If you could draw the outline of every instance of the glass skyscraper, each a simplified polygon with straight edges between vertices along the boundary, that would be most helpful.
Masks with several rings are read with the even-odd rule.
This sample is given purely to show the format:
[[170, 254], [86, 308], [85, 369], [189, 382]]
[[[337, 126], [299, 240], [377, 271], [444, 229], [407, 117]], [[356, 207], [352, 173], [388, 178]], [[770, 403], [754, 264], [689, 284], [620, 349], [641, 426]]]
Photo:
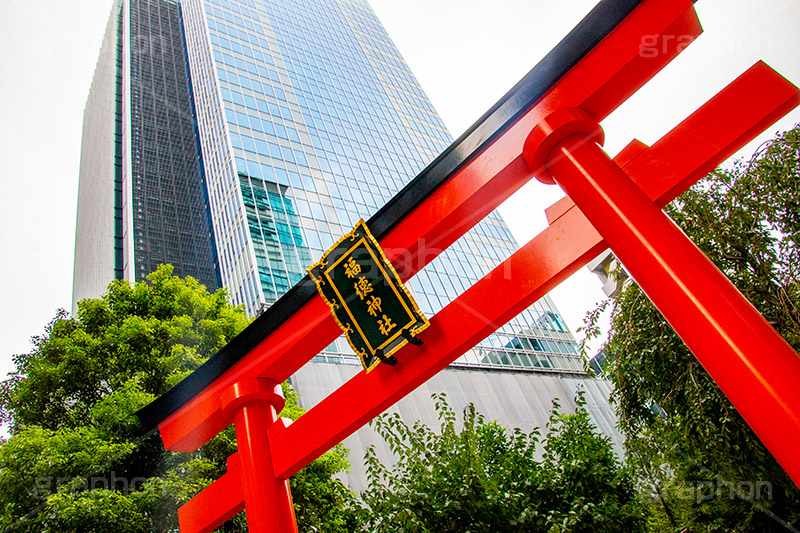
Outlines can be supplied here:
[[178, 1], [115, 0], [109, 20], [84, 115], [73, 288], [73, 301], [99, 296], [112, 279], [141, 280], [161, 263], [171, 263], [179, 276], [191, 275], [213, 290], [220, 285], [197, 140]]
[[[366, 0], [135, 0], [118, 0], [111, 18], [86, 110], [76, 251], [75, 299], [98, 295], [112, 277], [140, 280], [160, 262], [172, 263], [180, 275], [192, 275], [211, 288], [221, 285], [252, 317], [271, 304], [304, 276], [306, 268], [361, 218], [367, 219], [452, 142], [451, 136]], [[462, 357], [456, 365], [579, 372], [584, 368], [574, 339], [551, 300], [546, 296]], [[517, 249], [503, 219], [494, 212], [410, 281], [411, 290], [424, 313], [432, 315]], [[321, 361], [359, 364], [342, 338], [317, 357]]]

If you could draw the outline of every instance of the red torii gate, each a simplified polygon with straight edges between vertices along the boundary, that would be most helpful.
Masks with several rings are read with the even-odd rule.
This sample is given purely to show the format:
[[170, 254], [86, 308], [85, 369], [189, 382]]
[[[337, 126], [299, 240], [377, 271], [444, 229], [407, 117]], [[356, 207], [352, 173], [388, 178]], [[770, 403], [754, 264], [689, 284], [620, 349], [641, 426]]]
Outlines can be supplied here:
[[[228, 459], [228, 471], [178, 511], [183, 533], [211, 531], [245, 508], [250, 531], [296, 531], [288, 478], [396, 402], [560, 283], [605, 248], [610, 247], [795, 482], [800, 484], [800, 460], [792, 449], [800, 439], [800, 358], [727, 279], [662, 212], [661, 208], [800, 102], [800, 91], [763, 63], [756, 64], [650, 148], [635, 140], [612, 160], [598, 146], [604, 136], [598, 123], [667, 64], [702, 31], [690, 0], [604, 0], [515, 88], [367, 223], [402, 278], [407, 280], [533, 176], [546, 183], [558, 183], [569, 195], [547, 210], [549, 227], [430, 319], [431, 326], [419, 335], [425, 346], [399, 351], [400, 366], [380, 365], [368, 375], [361, 372], [292, 424], [277, 417], [283, 405], [279, 385], [341, 334], [329, 310], [307, 278], [191, 376], [137, 414], [147, 429], [157, 426], [167, 450], [193, 451], [233, 422], [240, 450]], [[643, 38], [658, 47], [658, 54], [642, 53]]]

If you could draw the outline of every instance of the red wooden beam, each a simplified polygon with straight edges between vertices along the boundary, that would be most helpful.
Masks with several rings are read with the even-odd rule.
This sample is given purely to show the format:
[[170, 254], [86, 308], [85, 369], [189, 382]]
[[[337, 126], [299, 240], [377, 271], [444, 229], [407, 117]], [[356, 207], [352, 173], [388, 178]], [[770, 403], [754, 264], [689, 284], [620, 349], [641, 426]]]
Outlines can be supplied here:
[[[427, 344], [397, 368], [384, 367], [376, 374], [359, 374], [291, 426], [271, 436], [275, 473], [280, 477], [287, 478], [457, 358], [461, 353], [537, 299], [605, 247], [605, 243], [570, 200], [565, 197], [547, 211], [551, 226], [433, 318], [431, 327], [423, 336]], [[762, 63], [758, 63], [649, 149], [635, 141], [614, 158], [659, 207], [671, 199], [677, 188], [688, 186], [738, 149], [763, 129], [797, 104], [798, 90]], [[213, 508], [229, 514], [228, 509], [240, 509], [243, 498], [235, 454], [229, 462], [229, 472], [180, 510], [185, 533], [210, 531], [220, 523], [199, 517], [193, 522], [183, 521], [185, 515]], [[374, 402], [369, 408], [357, 400], [368, 396]], [[686, 157], [674, 160], [675, 153], [686, 153]], [[709, 129], [705, 124], [717, 124], [723, 127]], [[704, 140], [698, 144], [695, 136], [701, 134]], [[740, 113], [730, 113], [730, 109], [739, 109]]]
[[[632, 157], [625, 153], [630, 150], [630, 145], [614, 159], [636, 180], [635, 176], [645, 176], [647, 181], [646, 190], [650, 196], [661, 198], [665, 206], [699, 179], [711, 172], [722, 162], [798, 105], [797, 88], [765, 63], [759, 61], [669, 133], [652, 146], [651, 153], [680, 153], [681, 157], [669, 158], [659, 158], [649, 157], [634, 159], [641, 149]], [[552, 220], [575, 204], [569, 197], [565, 197], [548, 209], [548, 220]]]
[[[545, 168], [544, 181], [552, 178], [569, 196], [604, 237], [619, 260], [652, 301], [767, 448], [795, 482], [800, 486], [800, 465], [796, 445], [800, 438], [800, 357], [714, 264], [669, 217], [663, 213], [597, 144], [587, 141], [587, 135], [573, 133], [571, 125], [587, 123], [579, 109], [554, 112], [546, 126], [532, 131], [530, 147], [526, 143], [526, 159], [533, 168]], [[790, 101], [796, 105], [800, 94], [795, 87]], [[545, 144], [545, 140], [556, 138], [558, 142]], [[596, 124], [586, 132], [600, 127]]]
[[[227, 472], [188, 502], [178, 509], [181, 533], [209, 533], [219, 527], [240, 512], [245, 509], [245, 499], [242, 480], [244, 475], [239, 454], [237, 451], [227, 459]], [[277, 434], [292, 424], [292, 420], [281, 418], [269, 427], [267, 434], [271, 442]]]
[[[578, 209], [573, 206], [553, 221], [552, 225], [432, 318], [430, 327], [419, 336], [426, 344], [403, 359], [403, 365], [394, 368], [381, 366], [370, 375], [358, 374], [312, 409], [285, 431], [276, 436], [273, 446], [276, 476], [288, 477], [352, 433], [454, 361], [470, 348], [544, 295], [605, 248], [606, 244]], [[631, 158], [624, 170], [648, 198], [660, 208], [673, 198], [679, 187], [685, 188], [723, 161], [755, 135], [798, 103], [798, 89], [763, 63], [758, 63], [648, 150], [623, 151], [622, 158]], [[707, 135], [706, 142], [696, 143], [695, 135], [698, 131]], [[710, 123], [727, 125], [714, 130], [703, 125]], [[666, 161], [677, 161], [672, 164], [659, 164]]]
[[[637, 8], [609, 35], [532, 108], [522, 116], [485, 150], [467, 164], [391, 231], [380, 243], [404, 280], [411, 277], [532, 177], [521, 157], [522, 145], [533, 127], [553, 110], [563, 107], [583, 107], [599, 121], [604, 118], [666, 65], [686, 46], [674, 36], [695, 37], [702, 31], [690, 0], [649, 0]], [[158, 426], [166, 448], [181, 451], [193, 451], [226, 427], [229, 422], [220, 414], [219, 397], [222, 390], [245, 377], [263, 377], [282, 382], [333, 341], [340, 333], [321, 297], [316, 297], [210, 386]], [[674, 37], [664, 41], [663, 53], [653, 57], [640, 53], [642, 35], [661, 35]]]
[[227, 461], [227, 472], [179, 509], [179, 523], [181, 533], [208, 533], [218, 528], [245, 508], [242, 486], [242, 474], [238, 453], [234, 453]]

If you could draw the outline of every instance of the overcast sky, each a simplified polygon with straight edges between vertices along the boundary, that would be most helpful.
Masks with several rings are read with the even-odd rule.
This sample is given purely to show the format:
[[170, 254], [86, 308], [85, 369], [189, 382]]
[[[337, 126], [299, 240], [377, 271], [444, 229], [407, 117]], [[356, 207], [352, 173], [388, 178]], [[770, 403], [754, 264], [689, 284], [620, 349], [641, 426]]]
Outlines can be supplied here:
[[[12, 368], [11, 355], [29, 350], [29, 337], [40, 334], [59, 308], [70, 309], [75, 223], [82, 115], [111, 2], [107, 0], [0, 0], [0, 179], [4, 180], [0, 200], [0, 279], [4, 282], [0, 312], [0, 378]], [[596, 3], [591, 0], [371, 0], [371, 3], [454, 136], [458, 136], [543, 57]], [[699, 0], [696, 6], [706, 33], [642, 90], [604, 122], [607, 150], [613, 154], [635, 137], [647, 143], [654, 142], [760, 58], [794, 82], [800, 84], [800, 0]], [[521, 244], [545, 227], [543, 210], [560, 196], [558, 189], [532, 182], [500, 209]], [[579, 327], [586, 311], [603, 297], [598, 280], [584, 269], [552, 293], [571, 328]], [[761, 141], [800, 122], [797, 109], [738, 155], [747, 158]]]

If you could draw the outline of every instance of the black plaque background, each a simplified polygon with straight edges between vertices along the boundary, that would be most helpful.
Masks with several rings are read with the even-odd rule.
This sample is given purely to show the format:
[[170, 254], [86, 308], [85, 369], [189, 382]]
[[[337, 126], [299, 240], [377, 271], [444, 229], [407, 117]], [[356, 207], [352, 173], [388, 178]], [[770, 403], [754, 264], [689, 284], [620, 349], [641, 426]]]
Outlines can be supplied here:
[[[320, 293], [331, 308], [335, 318], [345, 333], [349, 343], [368, 372], [380, 362], [375, 353], [380, 349], [387, 358], [408, 342], [401, 334], [404, 329], [414, 335], [428, 327], [429, 323], [370, 233], [365, 223], [361, 219], [350, 233], [341, 238], [320, 260], [308, 270]], [[369, 293], [359, 295], [356, 286], [360, 280], [365, 280], [371, 289]], [[369, 301], [374, 297], [380, 298], [380, 310], [374, 309], [374, 315], [369, 312]], [[386, 322], [386, 318], [393, 325], [389, 331], [381, 331], [380, 321]], [[357, 273], [349, 266], [351, 257], [358, 266]]]

